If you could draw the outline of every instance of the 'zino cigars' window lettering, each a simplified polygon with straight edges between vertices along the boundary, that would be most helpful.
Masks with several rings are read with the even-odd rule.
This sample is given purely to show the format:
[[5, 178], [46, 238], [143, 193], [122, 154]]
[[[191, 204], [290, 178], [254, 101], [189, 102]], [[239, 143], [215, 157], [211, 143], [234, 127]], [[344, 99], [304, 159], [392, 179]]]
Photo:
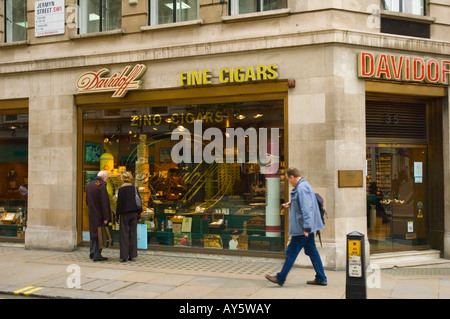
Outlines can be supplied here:
[[220, 111], [214, 111], [216, 112], [180, 113], [174, 113], [168, 118], [164, 120], [160, 114], [138, 115], [131, 115], [131, 126], [139, 126], [137, 127], [145, 126], [160, 125], [165, 123], [172, 123], [178, 125], [189, 124], [193, 124], [195, 120], [205, 123], [220, 123], [224, 121], [224, 114]]
[[[123, 185], [120, 177], [121, 172], [127, 171], [132, 173], [142, 200], [142, 220], [147, 226], [147, 243], [151, 246], [176, 246], [230, 250], [246, 250], [279, 252], [284, 250], [284, 211], [279, 203], [285, 202], [285, 187], [283, 175], [285, 167], [284, 99], [192, 104], [188, 101], [175, 105], [125, 104], [125, 108], [84, 109], [82, 116], [82, 139], [83, 155], [82, 180], [83, 194], [79, 199], [84, 198], [86, 185], [97, 176], [99, 170], [108, 170], [110, 174], [107, 186], [111, 209], [116, 212], [119, 190]], [[88, 232], [88, 209], [83, 206], [83, 231]], [[121, 224], [114, 224], [113, 229], [120, 232]], [[88, 236], [83, 236], [83, 240], [88, 241]]]

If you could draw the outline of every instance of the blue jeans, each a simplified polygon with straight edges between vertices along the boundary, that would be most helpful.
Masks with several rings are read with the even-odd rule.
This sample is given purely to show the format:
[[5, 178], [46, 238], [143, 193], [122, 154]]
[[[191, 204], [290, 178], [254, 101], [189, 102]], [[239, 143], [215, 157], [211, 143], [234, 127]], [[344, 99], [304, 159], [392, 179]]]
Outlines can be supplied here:
[[321, 259], [319, 254], [317, 250], [314, 238], [314, 233], [310, 233], [308, 237], [303, 235], [297, 236], [292, 236], [289, 244], [286, 250], [286, 259], [281, 271], [275, 276], [280, 284], [284, 284], [285, 281], [288, 274], [292, 268], [297, 257], [303, 247], [305, 250], [305, 254], [310, 257], [313, 266], [316, 273], [315, 280], [320, 283], [327, 281]]

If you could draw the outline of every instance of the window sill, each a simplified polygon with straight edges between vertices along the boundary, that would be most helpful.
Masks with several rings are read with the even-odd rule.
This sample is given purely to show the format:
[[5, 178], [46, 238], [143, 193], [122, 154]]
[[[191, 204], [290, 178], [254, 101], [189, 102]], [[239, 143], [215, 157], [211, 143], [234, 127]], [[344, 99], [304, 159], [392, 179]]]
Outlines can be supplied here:
[[266, 11], [262, 12], [257, 12], [227, 16], [223, 16], [222, 18], [222, 22], [227, 23], [232, 23], [253, 20], [264, 19], [280, 17], [287, 16], [291, 13], [291, 10], [288, 8], [284, 9], [282, 9]]
[[168, 23], [156, 25], [147, 26], [143, 26], [139, 29], [144, 32], [147, 31], [160, 30], [176, 28], [190, 27], [193, 26], [201, 25], [203, 24], [203, 20], [199, 19], [197, 20], [184, 21], [182, 22]]
[[435, 22], [436, 20], [435, 18], [427, 16], [418, 15], [405, 13], [390, 11], [385, 10], [381, 10], [380, 13], [381, 17], [383, 17], [400, 20], [413, 21], [423, 23], [431, 24]]
[[6, 42], [0, 43], [0, 47], [10, 47], [21, 46], [25, 46], [29, 45], [29, 41], [27, 40], [21, 40], [23, 41]]
[[96, 32], [81, 34], [77, 34], [70, 37], [72, 39], [82, 39], [89, 38], [106, 36], [123, 34], [123, 30], [121, 29], [116, 29], [118, 30], [104, 31], [100, 32]]

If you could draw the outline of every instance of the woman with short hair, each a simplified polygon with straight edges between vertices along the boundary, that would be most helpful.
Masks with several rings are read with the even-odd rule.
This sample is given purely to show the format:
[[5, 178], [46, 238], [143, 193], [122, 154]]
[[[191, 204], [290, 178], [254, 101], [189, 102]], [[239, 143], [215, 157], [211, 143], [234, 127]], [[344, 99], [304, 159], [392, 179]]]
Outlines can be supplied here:
[[116, 214], [117, 218], [120, 218], [120, 258], [121, 262], [131, 261], [137, 257], [137, 225], [138, 219], [142, 211], [142, 207], [138, 208], [136, 204], [135, 194], [137, 193], [140, 196], [136, 186], [134, 184], [134, 179], [132, 174], [126, 171], [122, 173], [120, 177], [123, 183], [121, 189], [119, 187]]

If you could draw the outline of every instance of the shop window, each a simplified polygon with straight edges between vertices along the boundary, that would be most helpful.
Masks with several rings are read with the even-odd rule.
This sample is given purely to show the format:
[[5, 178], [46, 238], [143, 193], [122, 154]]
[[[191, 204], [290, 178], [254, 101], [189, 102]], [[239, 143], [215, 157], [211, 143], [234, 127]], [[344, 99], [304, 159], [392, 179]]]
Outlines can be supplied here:
[[178, 22], [194, 20], [198, 19], [199, 13], [199, 0], [149, 0], [149, 25], [157, 25]]
[[16, 237], [23, 238], [26, 227], [27, 207], [28, 181], [28, 114], [17, 114], [17, 111], [3, 111], [0, 111], [0, 236]]
[[243, 14], [247, 13], [267, 11], [287, 8], [287, 0], [229, 0], [229, 14], [232, 15]]
[[[196, 105], [126, 108], [114, 113], [115, 117], [109, 116], [114, 109], [90, 110], [86, 108], [82, 111], [83, 151], [83, 199], [83, 240], [88, 241], [88, 219], [85, 201], [85, 187], [102, 168], [110, 171], [111, 177], [108, 182], [111, 207], [114, 212], [118, 191], [121, 186], [120, 171], [132, 171], [144, 204], [142, 222], [147, 224], [149, 248], [156, 245], [245, 250], [282, 251], [284, 247], [284, 218], [281, 203], [285, 201], [284, 166], [284, 100], [237, 103], [203, 104]], [[114, 224], [116, 237], [121, 224]]]
[[27, 39], [27, 15], [26, 0], [5, 0], [4, 5], [5, 3], [5, 42], [10, 42], [23, 41]]
[[419, 15], [426, 15], [425, 6], [425, 0], [382, 0], [382, 6], [384, 10], [403, 13]]
[[122, 1], [118, 0], [79, 0], [79, 10], [80, 34], [83, 34], [96, 32], [109, 31], [121, 29], [122, 15]]

